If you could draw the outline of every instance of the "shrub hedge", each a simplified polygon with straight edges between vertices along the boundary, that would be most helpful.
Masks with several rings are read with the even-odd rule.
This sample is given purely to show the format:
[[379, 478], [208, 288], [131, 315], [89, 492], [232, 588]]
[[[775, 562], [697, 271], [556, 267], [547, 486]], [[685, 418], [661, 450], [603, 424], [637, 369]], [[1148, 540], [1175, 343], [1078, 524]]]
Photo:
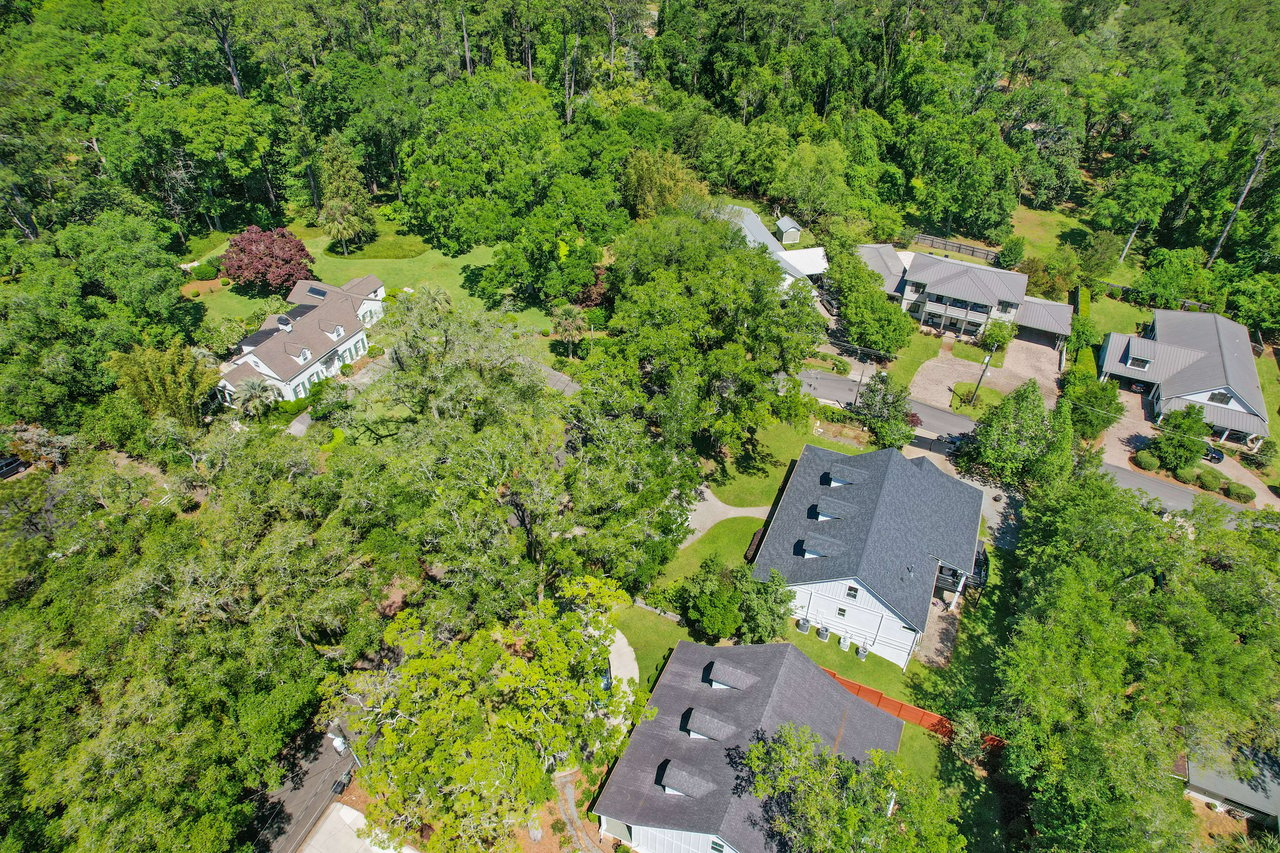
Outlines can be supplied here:
[[1175, 479], [1184, 484], [1191, 484], [1197, 480], [1198, 470], [1192, 466], [1187, 466], [1173, 472]]
[[1198, 486], [1202, 489], [1212, 492], [1216, 492], [1220, 491], [1223, 485], [1223, 476], [1216, 471], [1208, 469], [1204, 469], [1199, 472], [1196, 481]]
[[1225, 491], [1228, 498], [1241, 503], [1251, 503], [1256, 497], [1256, 491], [1242, 484], [1233, 482], [1227, 485]]
[[1156, 470], [1159, 466], [1159, 460], [1149, 451], [1145, 450], [1141, 450], [1134, 455], [1133, 460], [1134, 465], [1142, 470], [1149, 471]]

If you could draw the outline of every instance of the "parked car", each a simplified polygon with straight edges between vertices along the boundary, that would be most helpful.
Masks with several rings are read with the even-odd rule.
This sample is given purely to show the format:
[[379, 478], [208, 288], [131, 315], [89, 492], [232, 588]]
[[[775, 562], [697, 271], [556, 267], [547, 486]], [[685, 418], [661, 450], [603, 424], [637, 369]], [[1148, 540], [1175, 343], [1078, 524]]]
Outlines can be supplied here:
[[1206, 443], [1203, 455], [1203, 459], [1214, 464], [1220, 464], [1224, 459], [1224, 455], [1223, 451]]
[[1138, 381], [1132, 381], [1130, 386], [1133, 393], [1144, 394], [1148, 390], [1146, 383]]
[[8, 479], [26, 470], [31, 464], [15, 456], [8, 456], [6, 457], [0, 457], [0, 479]]
[[349, 785], [352, 779], [352, 769], [347, 769], [341, 777], [334, 782], [331, 790], [334, 795], [341, 795]]

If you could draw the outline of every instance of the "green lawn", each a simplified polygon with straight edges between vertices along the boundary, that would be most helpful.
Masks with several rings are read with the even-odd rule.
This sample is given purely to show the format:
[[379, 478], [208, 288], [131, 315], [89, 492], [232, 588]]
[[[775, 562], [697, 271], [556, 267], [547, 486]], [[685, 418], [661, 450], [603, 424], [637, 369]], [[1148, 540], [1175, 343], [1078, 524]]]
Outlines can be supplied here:
[[1076, 218], [1060, 210], [1036, 210], [1019, 204], [1013, 215], [1013, 233], [1026, 239], [1026, 256], [1046, 257], [1059, 247], [1063, 242], [1078, 243], [1083, 236], [1089, 234], [1089, 229]]
[[1099, 330], [1104, 333], [1113, 332], [1131, 334], [1136, 331], [1138, 324], [1149, 322], [1152, 316], [1150, 310], [1104, 296], [1094, 299], [1091, 304], [1090, 316]]
[[[952, 354], [958, 358], [981, 364], [989, 352], [974, 345], [957, 340], [953, 345]], [[1003, 368], [1006, 350], [1002, 349], [993, 354], [990, 366], [994, 368]]]
[[773, 503], [791, 461], [797, 459], [806, 443], [851, 454], [866, 452], [867, 448], [813, 434], [813, 420], [806, 429], [787, 423], [778, 423], [759, 433], [760, 452], [736, 458], [728, 464], [726, 470], [710, 483], [712, 491], [722, 502], [737, 507], [754, 507], [767, 506]]
[[887, 369], [891, 377], [904, 385], [909, 387], [915, 373], [923, 363], [937, 356], [941, 347], [941, 339], [916, 332], [906, 347], [898, 352], [897, 356]]
[[[940, 249], [917, 243], [910, 243], [905, 251], [926, 254], [933, 254], [940, 257], [946, 255], [953, 259], [984, 266], [992, 266], [992, 264], [982, 259], [958, 252], [945, 252]], [[975, 240], [971, 240], [952, 235], [949, 239], [954, 241], [987, 248], [991, 248]]]
[[230, 235], [226, 232], [212, 231], [207, 234], [189, 237], [186, 243], [186, 251], [182, 257], [182, 262], [199, 262], [225, 251], [226, 245]]
[[266, 297], [259, 296], [243, 288], [233, 286], [218, 289], [211, 293], [204, 293], [194, 300], [205, 307], [205, 322], [215, 325], [226, 319], [243, 320], [252, 314], [260, 304], [266, 301]]
[[663, 585], [674, 584], [690, 576], [707, 558], [718, 556], [730, 565], [740, 563], [754, 534], [764, 523], [762, 519], [747, 517], [725, 519], [714, 525], [696, 541], [680, 550], [664, 570], [662, 578]]
[[976, 383], [956, 383], [953, 387], [950, 407], [955, 413], [976, 419], [982, 415], [987, 409], [1003, 400], [1005, 395], [997, 390], [985, 386], [979, 390], [977, 398], [972, 406], [968, 402], [973, 393]]
[[641, 607], [632, 605], [615, 612], [612, 617], [613, 624], [621, 631], [635, 652], [640, 675], [648, 690], [654, 683], [669, 653], [680, 640], [691, 640], [689, 633], [675, 622]]
[[[327, 256], [339, 259], [360, 260], [400, 260], [418, 257], [428, 251], [429, 247], [420, 236], [402, 232], [398, 225], [380, 216], [377, 219], [377, 237], [374, 241], [358, 247], [350, 247], [346, 256], [342, 254], [341, 244], [332, 240], [325, 252]], [[310, 228], [301, 223], [295, 223], [291, 228], [305, 240], [324, 236], [322, 230]]]
[[1267, 408], [1272, 438], [1280, 437], [1280, 349], [1273, 348], [1265, 351], [1261, 357], [1257, 359], [1257, 370]]

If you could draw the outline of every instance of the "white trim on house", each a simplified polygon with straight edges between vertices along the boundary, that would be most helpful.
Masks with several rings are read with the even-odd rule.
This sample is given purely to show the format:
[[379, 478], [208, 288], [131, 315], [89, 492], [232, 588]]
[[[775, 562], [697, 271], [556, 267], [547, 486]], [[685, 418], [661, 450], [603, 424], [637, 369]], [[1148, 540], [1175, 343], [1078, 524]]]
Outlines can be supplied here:
[[[846, 637], [859, 647], [905, 668], [918, 642], [919, 632], [898, 614], [857, 577], [788, 586], [793, 593], [792, 613], [798, 618], [806, 618], [816, 627], [824, 627], [839, 637]], [[850, 597], [849, 588], [857, 589], [856, 597]], [[928, 626], [921, 626], [921, 632]]]
[[718, 836], [657, 827], [631, 826], [605, 816], [601, 821], [600, 832], [602, 838], [612, 838], [630, 846], [637, 853], [738, 853], [735, 849]]

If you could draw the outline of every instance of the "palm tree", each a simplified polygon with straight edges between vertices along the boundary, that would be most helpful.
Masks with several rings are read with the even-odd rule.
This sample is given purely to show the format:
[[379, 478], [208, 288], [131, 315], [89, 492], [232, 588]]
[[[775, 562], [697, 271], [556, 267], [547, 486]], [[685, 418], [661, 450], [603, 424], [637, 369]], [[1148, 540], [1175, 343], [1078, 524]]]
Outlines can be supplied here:
[[332, 238], [341, 241], [344, 257], [348, 252], [348, 241], [357, 239], [370, 231], [370, 225], [361, 218], [352, 204], [344, 199], [337, 198], [326, 202], [320, 211], [319, 222], [326, 233]]
[[427, 310], [436, 314], [445, 314], [452, 308], [451, 298], [447, 292], [439, 288], [424, 285], [421, 289], [416, 291], [416, 297]]
[[573, 357], [573, 345], [582, 340], [587, 326], [583, 310], [577, 306], [571, 305], [566, 305], [556, 309], [553, 315], [553, 328], [558, 337], [569, 345], [569, 356]]
[[275, 389], [264, 380], [259, 378], [249, 378], [244, 381], [236, 391], [234, 399], [237, 407], [245, 416], [260, 420], [276, 401], [277, 397]]

